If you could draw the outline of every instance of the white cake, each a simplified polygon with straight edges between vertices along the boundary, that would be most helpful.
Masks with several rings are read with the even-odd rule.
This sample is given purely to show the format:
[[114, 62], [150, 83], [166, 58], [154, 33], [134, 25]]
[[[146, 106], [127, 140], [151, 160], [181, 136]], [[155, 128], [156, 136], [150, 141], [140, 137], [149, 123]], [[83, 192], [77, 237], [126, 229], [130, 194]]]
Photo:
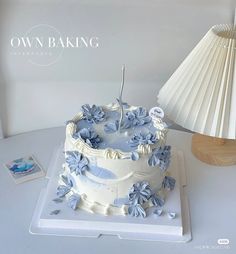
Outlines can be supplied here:
[[82, 106], [82, 111], [67, 123], [66, 129], [65, 152], [66, 161], [64, 165], [64, 171], [59, 181], [57, 192], [60, 199], [65, 197], [70, 207], [76, 210], [82, 209], [89, 212], [107, 215], [129, 215], [137, 217], [146, 217], [146, 212], [150, 207], [155, 206], [159, 207], [163, 205], [165, 196], [163, 190], [164, 188], [170, 190], [174, 188], [175, 181], [167, 170], [170, 162], [170, 146], [165, 145], [167, 132], [166, 125], [161, 118], [150, 116], [144, 108], [125, 105], [121, 108], [119, 104], [109, 104], [111, 105], [99, 107], [86, 105]]

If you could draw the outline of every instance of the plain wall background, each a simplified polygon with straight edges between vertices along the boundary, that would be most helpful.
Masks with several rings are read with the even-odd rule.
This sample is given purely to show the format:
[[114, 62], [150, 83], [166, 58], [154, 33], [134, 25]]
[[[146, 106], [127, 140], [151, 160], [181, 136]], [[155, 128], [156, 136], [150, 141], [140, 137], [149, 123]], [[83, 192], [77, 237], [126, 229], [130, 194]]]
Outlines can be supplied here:
[[[124, 100], [134, 105], [142, 105], [149, 108], [156, 105], [156, 97], [160, 88], [212, 25], [222, 23], [232, 23], [236, 4], [236, 0], [138, 0], [117, 1], [113, 0], [61, 1], [46, 0], [38, 1], [8, 0], [0, 2], [0, 112], [4, 134], [7, 136], [32, 130], [62, 125], [79, 111], [81, 105], [85, 103], [106, 104], [114, 101], [118, 95], [121, 78], [121, 65], [125, 63], [127, 71], [124, 95]], [[31, 64], [22, 56], [11, 55], [10, 38], [15, 35], [22, 35], [31, 27], [39, 24], [48, 24], [57, 28], [63, 36], [75, 36], [94, 35], [98, 36], [100, 45], [98, 49], [65, 49], [61, 57], [55, 64], [45, 67]]]

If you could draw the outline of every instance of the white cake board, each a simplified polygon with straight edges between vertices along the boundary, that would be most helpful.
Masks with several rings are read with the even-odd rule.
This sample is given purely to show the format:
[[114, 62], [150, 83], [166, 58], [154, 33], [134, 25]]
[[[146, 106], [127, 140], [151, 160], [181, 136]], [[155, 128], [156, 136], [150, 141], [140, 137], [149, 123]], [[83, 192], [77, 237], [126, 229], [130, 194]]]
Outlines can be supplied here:
[[[135, 218], [128, 216], [105, 216], [96, 214], [92, 214], [82, 210], [78, 210], [74, 211], [66, 205], [66, 201], [58, 204], [51, 200], [56, 197], [56, 191], [58, 184], [59, 173], [62, 173], [62, 164], [64, 161], [64, 156], [62, 147], [58, 148], [53, 157], [47, 173], [48, 181], [45, 188], [41, 192], [32, 220], [30, 227], [30, 233], [35, 234], [65, 236], [90, 237], [97, 238], [104, 235], [114, 235], [122, 239], [157, 241], [180, 242], [187, 242], [191, 240], [190, 218], [189, 211], [188, 201], [186, 193], [186, 176], [183, 153], [180, 151], [173, 151], [172, 156], [172, 161], [169, 169], [172, 175], [176, 180], [176, 184], [175, 189], [168, 194], [163, 210], [163, 215], [157, 216], [153, 214], [153, 209], [149, 209], [146, 218]], [[177, 215], [175, 219], [170, 219], [167, 215], [167, 211], [176, 212]], [[49, 215], [54, 210], [60, 210], [59, 215]]]

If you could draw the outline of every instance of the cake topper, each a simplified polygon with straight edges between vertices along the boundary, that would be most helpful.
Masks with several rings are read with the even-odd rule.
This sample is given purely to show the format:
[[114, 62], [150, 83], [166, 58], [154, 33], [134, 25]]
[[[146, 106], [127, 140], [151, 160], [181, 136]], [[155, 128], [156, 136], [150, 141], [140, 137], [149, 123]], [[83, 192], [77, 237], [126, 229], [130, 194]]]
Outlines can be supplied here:
[[164, 118], [164, 111], [159, 107], [154, 107], [150, 109], [149, 114], [154, 121], [157, 119], [162, 118]]

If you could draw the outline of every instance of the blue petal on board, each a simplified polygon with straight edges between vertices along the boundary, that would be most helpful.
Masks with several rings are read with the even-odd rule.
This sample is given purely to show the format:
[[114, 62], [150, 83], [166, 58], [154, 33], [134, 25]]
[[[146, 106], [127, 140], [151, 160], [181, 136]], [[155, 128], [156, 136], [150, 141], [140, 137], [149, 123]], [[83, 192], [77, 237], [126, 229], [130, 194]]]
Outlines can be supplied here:
[[75, 210], [79, 207], [78, 206], [81, 199], [80, 195], [76, 194], [74, 194], [70, 196], [68, 200], [68, 203], [69, 207], [73, 209], [74, 210]]
[[168, 212], [168, 218], [171, 219], [175, 219], [176, 217], [176, 213], [174, 212]]
[[162, 207], [163, 206], [165, 202], [164, 199], [157, 194], [155, 194], [155, 193], [151, 195], [150, 199], [153, 205], [156, 206]]
[[63, 201], [63, 199], [61, 198], [55, 198], [51, 201], [54, 201], [56, 203], [62, 203]]
[[54, 210], [50, 212], [50, 215], [58, 215], [60, 212], [60, 210]]
[[57, 196], [61, 198], [65, 196], [66, 194], [70, 192], [70, 187], [68, 186], [63, 185], [59, 185], [57, 188]]

